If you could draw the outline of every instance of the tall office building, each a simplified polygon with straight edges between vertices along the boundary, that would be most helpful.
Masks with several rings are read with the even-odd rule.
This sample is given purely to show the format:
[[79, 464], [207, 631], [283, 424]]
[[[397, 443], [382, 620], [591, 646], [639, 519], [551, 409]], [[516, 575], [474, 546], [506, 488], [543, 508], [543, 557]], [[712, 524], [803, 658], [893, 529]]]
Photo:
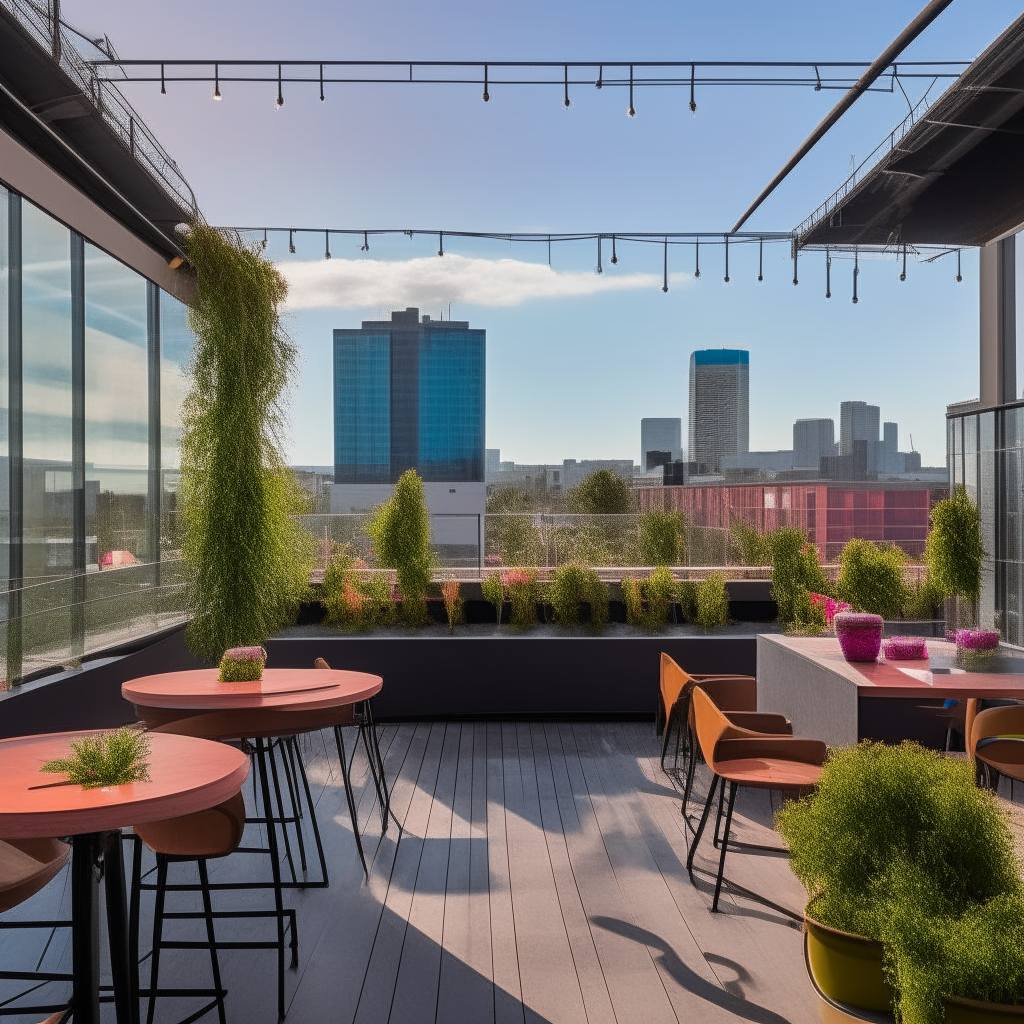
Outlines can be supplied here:
[[641, 472], [647, 472], [668, 462], [678, 461], [682, 459], [681, 429], [681, 418], [641, 418]]
[[797, 467], [818, 470], [821, 458], [834, 455], [834, 421], [830, 418], [806, 418], [795, 421], [793, 428], [793, 465]]
[[485, 365], [485, 330], [470, 330], [468, 322], [420, 320], [418, 308], [393, 312], [390, 321], [364, 321], [361, 328], [334, 330], [334, 478], [336, 483], [393, 483], [407, 470], [414, 467], [425, 481], [465, 482], [484, 481]]
[[744, 350], [710, 349], [691, 353], [689, 372], [689, 460], [696, 464], [697, 472], [720, 473], [722, 456], [749, 452], [749, 352]]
[[878, 459], [880, 416], [880, 408], [861, 401], [847, 401], [840, 404], [840, 456], [853, 456], [856, 441], [866, 441], [866, 471], [869, 473], [878, 471]]

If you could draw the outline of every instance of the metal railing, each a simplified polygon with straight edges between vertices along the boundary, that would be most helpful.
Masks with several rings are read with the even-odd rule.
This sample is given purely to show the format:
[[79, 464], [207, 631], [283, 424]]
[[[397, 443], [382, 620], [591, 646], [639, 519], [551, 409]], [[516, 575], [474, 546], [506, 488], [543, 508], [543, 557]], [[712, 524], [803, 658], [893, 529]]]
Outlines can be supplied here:
[[183, 210], [183, 217], [199, 217], [199, 210], [195, 195], [175, 162], [164, 149], [114, 83], [98, 75], [90, 63], [81, 55], [64, 27], [58, 28], [59, 42], [55, 47], [53, 11], [49, 6], [29, 0], [0, 0], [0, 5], [10, 12], [36, 42], [56, 59], [60, 67], [88, 99], [132, 158], [149, 172]]

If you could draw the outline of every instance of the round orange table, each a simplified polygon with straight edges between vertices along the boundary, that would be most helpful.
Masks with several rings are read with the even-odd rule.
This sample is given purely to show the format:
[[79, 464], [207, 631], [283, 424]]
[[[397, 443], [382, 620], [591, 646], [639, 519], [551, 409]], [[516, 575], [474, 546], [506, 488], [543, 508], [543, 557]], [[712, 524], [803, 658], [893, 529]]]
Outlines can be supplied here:
[[118, 1024], [134, 1024], [138, 1017], [138, 1002], [133, 991], [134, 971], [129, 963], [124, 872], [119, 830], [123, 827], [169, 818], [212, 807], [239, 792], [250, 767], [244, 753], [227, 745], [185, 736], [150, 734], [149, 781], [87, 790], [39, 769], [45, 761], [69, 755], [71, 741], [92, 733], [73, 732], [41, 735], [0, 740], [0, 838], [31, 838], [72, 835], [72, 912], [74, 983], [73, 1008], [75, 1024], [99, 1024], [98, 882], [102, 864], [111, 962]]

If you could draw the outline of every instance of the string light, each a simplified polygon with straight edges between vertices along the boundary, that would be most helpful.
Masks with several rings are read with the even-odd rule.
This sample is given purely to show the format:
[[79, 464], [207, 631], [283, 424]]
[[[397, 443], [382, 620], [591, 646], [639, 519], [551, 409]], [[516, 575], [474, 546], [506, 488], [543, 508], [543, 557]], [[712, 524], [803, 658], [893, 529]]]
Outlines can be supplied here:
[[222, 101], [222, 96], [219, 87], [219, 65], [215, 64], [215, 87], [213, 95], [213, 99], [216, 101]]
[[292, 255], [296, 253], [296, 248], [294, 242], [294, 234], [291, 229], [289, 232], [289, 251]]
[[759, 267], [758, 282], [763, 282], [763, 250], [764, 238], [759, 238]]
[[596, 274], [603, 274], [602, 259], [602, 236], [598, 234], [597, 241], [597, 259]]
[[831, 258], [828, 248], [826, 246], [826, 291], [825, 295], [826, 299], [830, 299], [832, 297], [830, 284]]
[[282, 87], [281, 66], [279, 63], [278, 68], [278, 93], [275, 102], [275, 109], [278, 110], [282, 108], [285, 101], [283, 96]]
[[611, 260], [610, 262], [614, 265], [618, 263], [618, 260], [616, 252], [616, 240], [615, 235], [612, 235], [612, 244], [613, 248]]
[[859, 255], [856, 247], [854, 254], [855, 256], [853, 274], [853, 290], [852, 301], [855, 305], [859, 302], [858, 293], [859, 261]]
[[663, 281], [662, 293], [667, 293], [669, 289], [668, 288], [668, 239], [666, 235], [664, 242], [664, 258]]
[[633, 67], [631, 64], [630, 69], [629, 92], [629, 106], [627, 110], [627, 116], [630, 118], [634, 118], [636, 114], [634, 106], [634, 92]]
[[488, 87], [488, 65], [484, 64], [484, 90], [482, 94], [482, 99], [484, 103], [489, 102], [490, 98]]
[[730, 283], [729, 268], [729, 236], [725, 234], [724, 239], [725, 267], [724, 283]]
[[325, 259], [331, 259], [332, 255], [330, 250], [329, 237], [329, 231], [325, 231]]

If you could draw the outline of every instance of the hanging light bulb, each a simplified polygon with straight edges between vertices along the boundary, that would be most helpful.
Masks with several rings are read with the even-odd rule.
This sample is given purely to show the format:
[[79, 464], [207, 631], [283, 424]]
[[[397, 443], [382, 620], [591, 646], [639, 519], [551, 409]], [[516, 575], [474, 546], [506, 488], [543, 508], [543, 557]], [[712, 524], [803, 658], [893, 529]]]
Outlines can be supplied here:
[[763, 236], [759, 240], [759, 267], [758, 282], [763, 282]]
[[567, 109], [571, 106], [568, 89], [568, 65], [564, 65], [564, 92], [563, 107]]
[[830, 278], [831, 264], [832, 260], [827, 247], [826, 249], [826, 291], [825, 296], [827, 300], [831, 298]]
[[793, 278], [792, 282], [794, 286], [798, 286], [798, 248], [795, 237], [792, 241], [793, 274]]
[[294, 254], [296, 253], [296, 248], [294, 243], [293, 230], [289, 229], [289, 253]]
[[213, 99], [218, 102], [222, 100], [222, 95], [219, 88], [219, 65], [215, 64], [215, 87], [213, 95]]
[[444, 257], [443, 244], [443, 232], [439, 232], [439, 244], [438, 257]]
[[901, 282], [905, 282], [906, 278], [906, 266], [907, 248], [904, 243], [902, 254], [902, 270], [899, 279]]
[[332, 257], [329, 244], [329, 231], [325, 230], [325, 259], [331, 259]]
[[319, 66], [319, 77], [320, 93], [319, 98], [322, 103], [325, 99], [324, 88], [323, 65], [322, 62]]
[[853, 289], [852, 302], [856, 305], [859, 301], [857, 292], [858, 288], [859, 266], [859, 256], [858, 251], [855, 247], [855, 261], [853, 273]]
[[265, 228], [264, 234], [261, 245], [262, 245], [262, 250], [266, 251], [268, 244], [267, 231]]
[[274, 105], [276, 111], [283, 107], [285, 102], [282, 90], [282, 73], [281, 66], [279, 63], [278, 68], [278, 93]]
[[668, 264], [667, 260], [668, 254], [668, 239], [666, 235], [664, 242], [664, 254], [663, 277], [663, 293], [668, 293]]
[[484, 68], [484, 90], [482, 94], [482, 99], [484, 103], [489, 102], [490, 98], [488, 87], [488, 67], [485, 63]]
[[612, 240], [613, 250], [610, 262], [614, 265], [618, 263], [618, 260], [616, 250], [616, 242], [615, 235], [612, 235]]
[[694, 278], [699, 279], [701, 275], [699, 263], [699, 236], [695, 240], [695, 265]]
[[627, 116], [630, 118], [634, 118], [636, 114], [633, 97], [634, 93], [633, 74], [633, 67], [631, 64], [630, 69], [629, 98], [629, 106], [627, 110]]
[[724, 283], [730, 283], [729, 266], [729, 239], [728, 235], [724, 235], [725, 255], [725, 270]]
[[961, 266], [961, 252], [958, 248], [957, 253], [957, 274], [955, 279], [957, 283], [962, 283]]
[[602, 240], [602, 235], [597, 235], [597, 259], [596, 274], [603, 274], [602, 257], [602, 250], [601, 246]]
[[696, 114], [697, 106], [695, 99], [695, 65], [691, 63], [691, 85], [689, 107], [691, 114]]
[[599, 90], [603, 88], [603, 65], [599, 65], [599, 73], [597, 81], [595, 83], [595, 88]]
[[364, 230], [364, 240], [363, 244], [360, 248], [361, 252], [362, 251], [368, 252], [370, 248], [368, 242], [368, 232]]
[[160, 68], [161, 94], [166, 94], [165, 77], [165, 65], [161, 63]]

